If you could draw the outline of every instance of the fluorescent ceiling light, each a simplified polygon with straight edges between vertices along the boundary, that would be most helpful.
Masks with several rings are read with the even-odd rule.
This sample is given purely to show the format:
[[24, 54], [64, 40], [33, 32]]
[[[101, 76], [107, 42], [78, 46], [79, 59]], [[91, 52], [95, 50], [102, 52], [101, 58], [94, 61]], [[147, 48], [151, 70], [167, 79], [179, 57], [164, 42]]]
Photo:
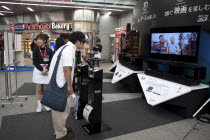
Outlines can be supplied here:
[[7, 10], [11, 10], [11, 9], [5, 6], [0, 6], [3, 8]]
[[109, 12], [105, 14], [105, 16], [109, 16], [112, 12]]
[[1, 15], [3, 16], [5, 14], [1, 13], [0, 14]]
[[99, 10], [112, 11], [122, 11], [124, 10], [118, 9], [110, 9], [102, 8], [88, 7], [75, 7], [75, 8], [88, 9], [94, 9]]
[[104, 8], [101, 10], [112, 11], [122, 11], [124, 10], [116, 9], [108, 9]]
[[28, 10], [34, 12], [34, 10], [32, 8], [28, 7], [27, 8]]
[[43, 4], [39, 4], [27, 3], [23, 3], [9, 2], [0, 2], [1, 5], [1, 3], [4, 4], [19, 5], [23, 5], [34, 6], [41, 6], [54, 7], [66, 7], [67, 8], [74, 7], [76, 6], [71, 6], [57, 5], [53, 5]]
[[0, 11], [0, 13], [13, 13], [15, 12], [9, 11]]

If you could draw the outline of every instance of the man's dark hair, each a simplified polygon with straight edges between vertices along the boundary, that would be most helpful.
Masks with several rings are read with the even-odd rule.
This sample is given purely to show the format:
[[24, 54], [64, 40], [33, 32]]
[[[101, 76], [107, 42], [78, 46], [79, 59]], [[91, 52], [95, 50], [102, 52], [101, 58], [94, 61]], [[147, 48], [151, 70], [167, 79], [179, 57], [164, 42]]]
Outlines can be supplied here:
[[60, 33], [60, 37], [64, 39], [68, 39], [69, 41], [70, 34], [66, 33], [62, 33], [61, 35]]
[[164, 36], [162, 35], [160, 35], [159, 38]]
[[69, 41], [73, 43], [74, 44], [75, 44], [77, 40], [81, 42], [85, 42], [85, 36], [82, 32], [78, 31], [71, 33], [70, 36]]

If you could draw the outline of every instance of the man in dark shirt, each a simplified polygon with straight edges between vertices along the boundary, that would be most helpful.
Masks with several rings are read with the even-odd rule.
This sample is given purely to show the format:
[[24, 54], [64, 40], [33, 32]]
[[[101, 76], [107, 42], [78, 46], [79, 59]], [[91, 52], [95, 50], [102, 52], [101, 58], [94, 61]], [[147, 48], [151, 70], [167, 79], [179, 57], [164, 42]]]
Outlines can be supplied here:
[[0, 70], [4, 69], [4, 42], [3, 35], [4, 34], [0, 33]]

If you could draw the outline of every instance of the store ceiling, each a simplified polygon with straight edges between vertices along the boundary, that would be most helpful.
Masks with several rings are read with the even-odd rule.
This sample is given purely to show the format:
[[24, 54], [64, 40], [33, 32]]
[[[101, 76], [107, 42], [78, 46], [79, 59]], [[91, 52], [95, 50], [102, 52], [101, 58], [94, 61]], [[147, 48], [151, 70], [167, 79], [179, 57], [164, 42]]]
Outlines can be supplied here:
[[[70, 0], [73, 2], [61, 2], [50, 0], [14, 0], [12, 1], [0, 0], [0, 13], [2, 13], [5, 15], [0, 15], [0, 18], [5, 17], [20, 15], [23, 15], [33, 13], [45, 12], [58, 11], [70, 9], [84, 8], [85, 9], [93, 9], [97, 10], [102, 14], [106, 14], [106, 13], [111, 11], [113, 16], [114, 15], [122, 15], [126, 13], [131, 12], [133, 8], [137, 2], [137, 0]], [[7, 10], [3, 8], [2, 7], [2, 6], [6, 6], [12, 10]], [[29, 11], [27, 7], [33, 8], [34, 12]], [[11, 12], [15, 12], [13, 13], [6, 13], [2, 11]]]

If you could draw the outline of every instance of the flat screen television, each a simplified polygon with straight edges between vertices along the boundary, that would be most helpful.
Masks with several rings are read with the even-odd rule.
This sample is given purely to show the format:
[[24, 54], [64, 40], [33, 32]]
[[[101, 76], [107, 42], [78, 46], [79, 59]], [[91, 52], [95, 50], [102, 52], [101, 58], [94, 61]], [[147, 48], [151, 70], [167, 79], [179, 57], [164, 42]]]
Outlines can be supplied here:
[[152, 28], [151, 31], [151, 43], [149, 56], [150, 58], [168, 60], [173, 61], [184, 62], [193, 63], [197, 63], [198, 52], [199, 48], [199, 47], [200, 27], [201, 26], [189, 26], [185, 27], [174, 27], [156, 28]]

